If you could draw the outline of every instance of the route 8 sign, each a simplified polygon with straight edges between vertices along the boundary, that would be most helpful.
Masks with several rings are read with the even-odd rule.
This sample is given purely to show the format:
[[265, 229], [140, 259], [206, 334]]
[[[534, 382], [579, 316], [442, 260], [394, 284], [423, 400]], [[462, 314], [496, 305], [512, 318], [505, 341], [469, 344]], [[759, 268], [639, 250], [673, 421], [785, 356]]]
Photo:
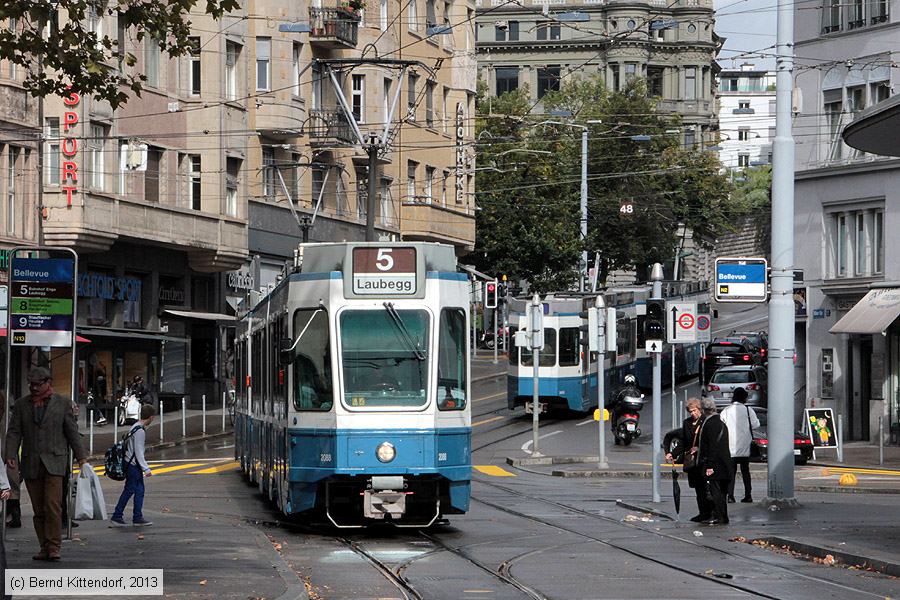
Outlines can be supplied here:
[[669, 343], [692, 343], [697, 341], [697, 302], [666, 302], [667, 337]]

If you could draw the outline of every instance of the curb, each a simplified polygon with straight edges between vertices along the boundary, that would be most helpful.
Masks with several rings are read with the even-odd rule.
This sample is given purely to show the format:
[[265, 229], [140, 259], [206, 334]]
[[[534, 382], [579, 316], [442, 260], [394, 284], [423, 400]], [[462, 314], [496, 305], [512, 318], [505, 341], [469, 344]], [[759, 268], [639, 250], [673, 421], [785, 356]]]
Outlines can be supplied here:
[[863, 494], [900, 494], [900, 489], [892, 488], [880, 488], [849, 486], [822, 486], [800, 485], [795, 487], [795, 491], [822, 493], [840, 493]]
[[[190, 437], [186, 437], [181, 439], [169, 442], [161, 442], [154, 444], [145, 446], [145, 452], [170, 448], [179, 446], [198, 441], [204, 441], [233, 436], [234, 430], [217, 433]], [[105, 450], [103, 454], [93, 454], [88, 457], [88, 461], [91, 462], [94, 460], [105, 460]]]
[[866, 466], [860, 466], [841, 464], [817, 462], [810, 461], [806, 465], [824, 468], [843, 469], [851, 469], [863, 471], [891, 471], [900, 474], [900, 468], [894, 468], [874, 465]]
[[848, 566], [856, 566], [864, 568], [873, 568], [882, 573], [893, 576], [900, 576], [900, 564], [872, 558], [826, 547], [813, 545], [787, 538], [775, 537], [764, 537], [755, 539], [780, 547], [785, 546], [791, 550], [819, 558], [824, 558], [828, 555], [832, 556], [836, 562]]
[[599, 462], [599, 457], [581, 456], [557, 456], [553, 457], [527, 458], [518, 458], [506, 457], [507, 464], [514, 467], [531, 466], [547, 466], [561, 464], [583, 464]]

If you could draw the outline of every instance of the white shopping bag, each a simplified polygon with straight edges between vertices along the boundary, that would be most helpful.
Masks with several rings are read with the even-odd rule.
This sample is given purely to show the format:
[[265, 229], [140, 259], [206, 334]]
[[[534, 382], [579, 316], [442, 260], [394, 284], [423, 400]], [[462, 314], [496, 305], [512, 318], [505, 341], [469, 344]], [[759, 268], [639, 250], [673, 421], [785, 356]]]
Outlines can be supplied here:
[[76, 493], [73, 520], [106, 520], [106, 509], [99, 478], [88, 463], [82, 466], [76, 482]]

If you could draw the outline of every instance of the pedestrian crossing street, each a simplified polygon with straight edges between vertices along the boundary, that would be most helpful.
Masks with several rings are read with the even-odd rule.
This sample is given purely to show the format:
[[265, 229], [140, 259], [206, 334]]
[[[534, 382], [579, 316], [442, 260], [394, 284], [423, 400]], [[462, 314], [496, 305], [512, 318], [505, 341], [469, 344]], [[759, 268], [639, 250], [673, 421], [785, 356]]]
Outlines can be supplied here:
[[[188, 459], [180, 460], [150, 462], [149, 464], [154, 476], [173, 474], [180, 475], [210, 475], [238, 471], [241, 462], [229, 459]], [[474, 465], [473, 469], [482, 474], [497, 477], [514, 477], [514, 474], [496, 465]], [[102, 477], [105, 473], [105, 466], [101, 465], [91, 465], [95, 473]], [[76, 467], [75, 474], [79, 474], [80, 470]]]

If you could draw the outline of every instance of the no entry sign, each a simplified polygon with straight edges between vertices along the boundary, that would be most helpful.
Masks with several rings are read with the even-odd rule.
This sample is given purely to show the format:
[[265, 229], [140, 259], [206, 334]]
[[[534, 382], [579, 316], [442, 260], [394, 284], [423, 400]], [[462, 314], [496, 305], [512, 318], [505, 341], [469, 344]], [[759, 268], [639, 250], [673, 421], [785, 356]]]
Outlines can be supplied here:
[[669, 343], [692, 343], [696, 341], [697, 337], [696, 329], [697, 323], [697, 302], [666, 302], [667, 324], [667, 336]]

